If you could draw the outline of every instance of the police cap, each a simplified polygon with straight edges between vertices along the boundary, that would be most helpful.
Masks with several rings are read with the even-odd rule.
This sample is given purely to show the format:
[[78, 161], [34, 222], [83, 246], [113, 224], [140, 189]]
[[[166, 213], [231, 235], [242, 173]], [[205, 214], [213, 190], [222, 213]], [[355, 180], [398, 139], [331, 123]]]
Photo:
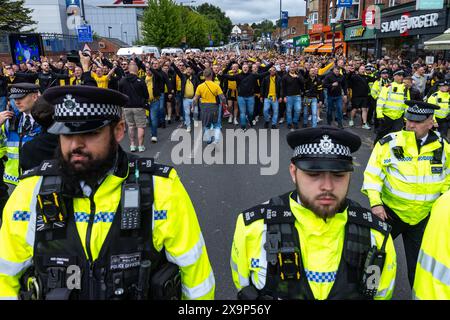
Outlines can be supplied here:
[[49, 133], [56, 134], [79, 134], [94, 131], [103, 127], [109, 124], [113, 121], [117, 121], [121, 119], [121, 108], [128, 102], [128, 96], [124, 95], [118, 91], [90, 86], [79, 86], [67, 86], [50, 88], [44, 92], [43, 96], [47, 101], [55, 106], [54, 123], [48, 130]]
[[294, 151], [291, 161], [300, 169], [305, 171], [330, 172], [340, 172], [353, 171], [352, 157], [352, 153], [358, 150], [361, 144], [361, 139], [356, 135], [344, 130], [329, 126], [321, 126], [323, 127], [302, 129], [291, 132], [287, 135], [287, 141], [289, 145]]
[[9, 97], [11, 99], [21, 99], [25, 97], [26, 95], [39, 92], [39, 85], [34, 84], [30, 83], [18, 83], [16, 84], [12, 84], [10, 88], [10, 92]]
[[400, 69], [400, 70], [395, 71], [393, 74], [393, 76], [405, 76], [405, 71]]
[[390, 73], [388, 69], [384, 69], [379, 73], [381, 74], [385, 74], [389, 75]]
[[428, 118], [434, 114], [434, 110], [436, 110], [440, 108], [439, 106], [425, 102], [422, 101], [408, 100], [404, 103], [409, 106], [408, 107], [405, 113], [405, 117], [407, 120], [419, 122], [425, 121]]

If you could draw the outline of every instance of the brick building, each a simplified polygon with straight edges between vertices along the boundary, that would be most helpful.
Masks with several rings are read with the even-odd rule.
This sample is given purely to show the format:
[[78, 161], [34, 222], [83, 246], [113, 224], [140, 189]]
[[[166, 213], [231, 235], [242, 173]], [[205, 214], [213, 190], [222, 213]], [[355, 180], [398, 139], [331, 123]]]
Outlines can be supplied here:
[[[294, 16], [288, 18], [288, 28], [282, 30], [282, 34], [281, 35], [283, 40], [292, 39], [295, 37], [306, 34], [307, 32], [307, 26], [305, 23], [306, 17], [302, 16]], [[278, 26], [273, 33], [272, 38], [273, 39], [279, 39], [280, 29]]]

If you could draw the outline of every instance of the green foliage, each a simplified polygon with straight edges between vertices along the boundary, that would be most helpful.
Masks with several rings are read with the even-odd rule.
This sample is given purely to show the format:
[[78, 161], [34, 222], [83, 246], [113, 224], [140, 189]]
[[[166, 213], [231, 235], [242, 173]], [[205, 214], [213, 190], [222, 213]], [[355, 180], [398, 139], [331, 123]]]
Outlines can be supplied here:
[[197, 11], [201, 14], [205, 16], [210, 20], [214, 20], [217, 24], [221, 31], [220, 37], [217, 41], [223, 41], [226, 43], [231, 32], [233, 25], [231, 21], [220, 8], [213, 5], [207, 3], [203, 3], [203, 4], [197, 7]]
[[275, 26], [273, 22], [271, 20], [267, 20], [267, 19], [257, 24], [252, 24], [252, 28], [253, 28], [255, 32], [254, 35], [255, 40], [259, 37], [261, 37], [261, 34], [264, 33], [271, 33], [275, 30]]
[[34, 29], [21, 30], [24, 28], [32, 25], [36, 23], [31, 17], [32, 9], [26, 8], [24, 5], [25, 0], [19, 0], [15, 1], [9, 0], [0, 0], [0, 31], [5, 32], [28, 32]]

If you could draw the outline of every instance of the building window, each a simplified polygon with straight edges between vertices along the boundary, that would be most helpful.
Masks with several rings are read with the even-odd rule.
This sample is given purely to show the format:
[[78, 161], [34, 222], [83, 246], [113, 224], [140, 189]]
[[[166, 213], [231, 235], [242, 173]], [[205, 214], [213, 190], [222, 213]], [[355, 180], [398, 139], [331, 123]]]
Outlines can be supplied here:
[[309, 25], [317, 24], [318, 22], [318, 12], [314, 12], [309, 15]]
[[357, 20], [359, 19], [360, 5], [360, 0], [353, 0], [352, 5], [350, 8], [345, 8], [344, 15], [344, 20]]
[[400, 4], [400, 1], [398, 0], [389, 0], [389, 6], [392, 7]]

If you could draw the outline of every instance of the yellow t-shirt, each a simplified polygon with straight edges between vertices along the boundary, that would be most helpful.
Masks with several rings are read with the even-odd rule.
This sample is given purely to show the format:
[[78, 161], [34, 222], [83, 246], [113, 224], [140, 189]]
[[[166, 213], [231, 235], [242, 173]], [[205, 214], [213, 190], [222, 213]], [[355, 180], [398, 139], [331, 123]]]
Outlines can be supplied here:
[[[228, 89], [231, 90], [236, 90], [237, 88], [237, 83], [236, 81], [228, 80]], [[230, 70], [228, 73], [230, 75], [235, 75], [235, 73], [232, 73], [234, 72]]]
[[177, 74], [176, 79], [176, 90], [177, 92], [181, 91], [181, 79]]
[[96, 73], [92, 73], [91, 72], [92, 76], [97, 83], [97, 86], [100, 88], [108, 88], [109, 78], [105, 75], [99, 77]]
[[195, 94], [196, 95], [200, 96], [202, 104], [203, 103], [216, 103], [216, 97], [223, 93], [221, 87], [216, 84], [213, 82], [208, 80], [198, 86], [196, 91]]
[[276, 98], [276, 83], [275, 85], [276, 76], [270, 76], [270, 81], [268, 97], [271, 98]]
[[190, 79], [187, 79], [186, 82], [184, 96], [184, 98], [188, 98], [189, 99], [193, 98], [194, 94], [194, 86]]
[[155, 98], [153, 94], [153, 77], [148, 75], [147, 75], [145, 79], [145, 80], [147, 87], [149, 95], [149, 100], [150, 102], [154, 100]]

